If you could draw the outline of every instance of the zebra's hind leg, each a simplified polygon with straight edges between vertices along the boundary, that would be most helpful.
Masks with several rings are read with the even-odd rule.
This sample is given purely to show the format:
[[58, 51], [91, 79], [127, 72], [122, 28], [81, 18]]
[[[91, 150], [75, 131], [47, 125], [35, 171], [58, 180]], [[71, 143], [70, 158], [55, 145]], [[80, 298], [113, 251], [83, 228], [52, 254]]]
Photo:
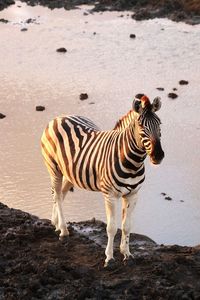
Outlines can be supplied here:
[[137, 193], [128, 197], [126, 196], [122, 197], [122, 234], [120, 247], [120, 251], [124, 256], [124, 260], [128, 260], [132, 256], [130, 252], [129, 245], [129, 238], [131, 229], [131, 225], [132, 213], [135, 207], [137, 200]]
[[116, 218], [115, 201], [117, 200], [112, 198], [108, 195], [104, 195], [105, 199], [105, 203], [107, 222], [107, 233], [108, 239], [107, 246], [105, 251], [106, 257], [104, 266], [107, 267], [112, 264], [113, 260], [114, 260], [113, 253], [113, 246], [114, 238], [116, 234], [117, 230], [116, 222]]
[[60, 230], [60, 238], [69, 235], [69, 232], [66, 225], [63, 213], [62, 206], [62, 182], [63, 176], [60, 174], [61, 175], [51, 176], [51, 181], [53, 197], [53, 201], [52, 218], [52, 224], [54, 224], [56, 228], [56, 230]]

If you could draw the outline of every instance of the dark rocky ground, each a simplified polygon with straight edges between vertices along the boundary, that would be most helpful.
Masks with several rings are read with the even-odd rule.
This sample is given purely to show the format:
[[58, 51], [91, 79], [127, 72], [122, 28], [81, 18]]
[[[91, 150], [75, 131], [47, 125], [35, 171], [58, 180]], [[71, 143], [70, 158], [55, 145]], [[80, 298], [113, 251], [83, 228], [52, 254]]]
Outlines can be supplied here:
[[[123, 11], [128, 10], [133, 13], [132, 16], [134, 19], [139, 20], [151, 19], [156, 17], [160, 18], [166, 17], [178, 22], [179, 21], [183, 21], [193, 25], [200, 24], [200, 0], [159, 0], [161, 1], [153, 0], [98, 0], [100, 1], [92, 0], [21, 0], [32, 6], [37, 5], [47, 6], [51, 9], [64, 7], [67, 10], [75, 8], [78, 6], [83, 4], [94, 5], [94, 7], [90, 12], [100, 12], [108, 10]], [[14, 0], [0, 0], [0, 11], [9, 5], [14, 3]]]
[[131, 235], [131, 247], [134, 258], [130, 264], [124, 264], [119, 251], [120, 230], [118, 231], [115, 248], [116, 254], [116, 263], [113, 269], [103, 269], [104, 251], [106, 241], [105, 224], [99, 221], [93, 220], [85, 222], [69, 224], [70, 236], [66, 241], [59, 241], [58, 236], [51, 225], [49, 220], [43, 220], [22, 211], [8, 208], [5, 204], [0, 204], [0, 299], [10, 300], [19, 299], [48, 299], [52, 300], [63, 299], [132, 299], [146, 299], [173, 299], [200, 299], [200, 247], [160, 246], [156, 244], [147, 237], [136, 235]]

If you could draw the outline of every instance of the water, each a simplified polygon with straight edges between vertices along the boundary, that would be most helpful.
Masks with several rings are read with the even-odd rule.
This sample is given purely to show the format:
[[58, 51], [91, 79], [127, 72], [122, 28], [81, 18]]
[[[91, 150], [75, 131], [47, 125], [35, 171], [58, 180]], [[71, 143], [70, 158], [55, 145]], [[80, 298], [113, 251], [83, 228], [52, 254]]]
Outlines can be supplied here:
[[[47, 122], [59, 114], [75, 114], [87, 116], [103, 129], [112, 128], [120, 116], [124, 115], [131, 107], [133, 96], [138, 93], [143, 92], [151, 98], [161, 95], [163, 104], [159, 115], [162, 121], [162, 142], [166, 157], [160, 167], [153, 167], [146, 161], [147, 178], [139, 194], [140, 198], [134, 214], [134, 231], [147, 235], [159, 243], [193, 245], [200, 243], [200, 207], [199, 184], [200, 172], [199, 149], [200, 140], [199, 97], [200, 60], [199, 56], [200, 42], [200, 26], [191, 26], [184, 24], [177, 24], [165, 19], [137, 22], [125, 13], [123, 18], [119, 17], [121, 13], [112, 12], [98, 13], [86, 16], [82, 14], [89, 8], [85, 7], [73, 11], [55, 10], [39, 7], [29, 7], [17, 1], [14, 6], [0, 12], [0, 18], [5, 18], [12, 22], [5, 24], [0, 23], [0, 112], [5, 114], [6, 118], [0, 121], [0, 138], [1, 142], [0, 153], [0, 200], [12, 207], [22, 209], [44, 218], [51, 218], [51, 198], [49, 177], [43, 163], [40, 151], [40, 137]], [[85, 220], [95, 217], [105, 221], [104, 203], [101, 194], [77, 190], [67, 197], [64, 205], [66, 220], [73, 221]], [[170, 100], [167, 95], [175, 87], [179, 96], [176, 100]], [[79, 94], [83, 92], [88, 92], [89, 100], [79, 101]], [[43, 112], [35, 112], [35, 105], [44, 105], [47, 109]], [[183, 78], [189, 81], [189, 86], [181, 86], [177, 83]], [[56, 52], [58, 47], [65, 47], [68, 51], [64, 55]], [[35, 22], [28, 24], [24, 21], [30, 18], [35, 18]], [[173, 201], [167, 201], [161, 193], [166, 193]], [[156, 87], [165, 87], [165, 92], [156, 91]], [[131, 33], [136, 34], [136, 39], [128, 38]], [[29, 31], [21, 32], [25, 26]]]

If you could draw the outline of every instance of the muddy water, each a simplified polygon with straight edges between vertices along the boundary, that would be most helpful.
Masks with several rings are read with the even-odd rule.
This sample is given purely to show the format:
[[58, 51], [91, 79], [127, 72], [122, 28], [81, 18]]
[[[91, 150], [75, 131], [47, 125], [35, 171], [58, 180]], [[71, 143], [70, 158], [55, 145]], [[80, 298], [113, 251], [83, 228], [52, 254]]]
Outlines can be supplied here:
[[[7, 18], [10, 23], [0, 25], [0, 112], [6, 115], [5, 119], [0, 120], [0, 200], [10, 206], [22, 209], [46, 218], [51, 217], [51, 200], [49, 178], [40, 155], [40, 136], [48, 121], [60, 114], [80, 114], [91, 118], [96, 124], [104, 129], [112, 128], [119, 117], [124, 114], [131, 108], [132, 98], [136, 93], [143, 92], [151, 97], [162, 96], [163, 106], [159, 114], [162, 120], [162, 132], [163, 146], [166, 156], [161, 166], [154, 168], [146, 161], [147, 179], [140, 193], [140, 198], [134, 216], [134, 231], [147, 235], [159, 243], [174, 243], [192, 245], [200, 243], [200, 203], [199, 188], [200, 168], [199, 155], [200, 133], [199, 113], [200, 43], [200, 27], [174, 23], [168, 20], [151, 20], [137, 23], [124, 13], [124, 17], [120, 17], [121, 13], [109, 13], [84, 15], [88, 7], [68, 12], [61, 9], [52, 11], [39, 7], [30, 7], [19, 2], [0, 13], [0, 18]], [[77, 221], [95, 217], [105, 221], [104, 205], [101, 194], [76, 190], [68, 196], [64, 205], [66, 220]], [[176, 100], [169, 100], [167, 95], [175, 87], [179, 96]], [[85, 101], [79, 101], [80, 92], [87, 92], [90, 98]], [[42, 112], [35, 112], [35, 105], [44, 105], [47, 109]], [[60, 47], [65, 47], [68, 53], [60, 54], [55, 51]], [[177, 83], [182, 79], [189, 80], [189, 85], [181, 86]], [[165, 87], [165, 92], [157, 91], [156, 87]], [[136, 39], [128, 38], [131, 33], [136, 34]], [[36, 19], [30, 23], [25, 22], [28, 18]], [[27, 31], [20, 30], [27, 27]], [[165, 200], [169, 196], [172, 200]]]

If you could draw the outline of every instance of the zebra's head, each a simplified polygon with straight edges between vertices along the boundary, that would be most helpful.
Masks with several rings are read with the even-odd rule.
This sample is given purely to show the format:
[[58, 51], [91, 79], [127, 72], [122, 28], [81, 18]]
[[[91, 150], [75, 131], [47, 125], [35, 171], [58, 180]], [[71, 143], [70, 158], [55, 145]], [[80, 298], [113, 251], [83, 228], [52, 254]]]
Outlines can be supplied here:
[[137, 114], [137, 122], [138, 134], [139, 142], [141, 146], [146, 152], [150, 157], [150, 159], [153, 164], [157, 164], [161, 163], [161, 162], [164, 157], [164, 153], [162, 149], [160, 140], [161, 136], [160, 126], [161, 122], [155, 112], [159, 110], [161, 106], [161, 102], [159, 97], [155, 98], [151, 104], [148, 97], [143, 94], [137, 94], [133, 102], [133, 109]]

